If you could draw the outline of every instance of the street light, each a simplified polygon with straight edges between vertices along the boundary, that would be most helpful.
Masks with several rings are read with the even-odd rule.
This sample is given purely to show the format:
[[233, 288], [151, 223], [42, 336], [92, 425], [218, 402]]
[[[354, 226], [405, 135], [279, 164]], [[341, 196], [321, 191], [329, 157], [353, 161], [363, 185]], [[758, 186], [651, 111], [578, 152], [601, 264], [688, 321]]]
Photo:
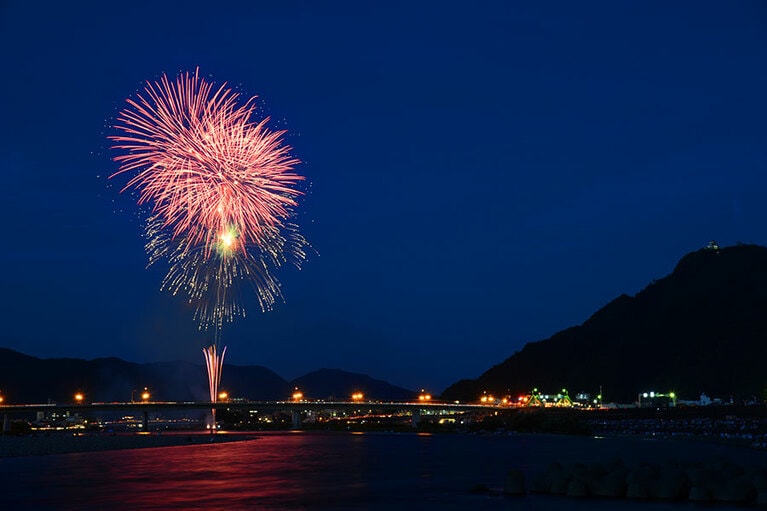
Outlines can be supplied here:
[[480, 399], [480, 402], [484, 404], [492, 404], [495, 402], [495, 398], [491, 394], [487, 394], [487, 392], [484, 392]]
[[[148, 390], [148, 387], [145, 386], [142, 392], [140, 398], [141, 396], [142, 401], [146, 402], [150, 399], [151, 395]], [[130, 402], [135, 404], [135, 396], [138, 390], [134, 389], [131, 392]]]
[[660, 393], [652, 391], [639, 394], [638, 399], [639, 403], [639, 407], [642, 407], [642, 399], [647, 400], [649, 397], [651, 406], [659, 406], [655, 401], [656, 398], [667, 398], [671, 400], [671, 406], [676, 406], [676, 402], [677, 398], [676, 393], [672, 391], [668, 393]]
[[353, 401], [361, 401], [364, 397], [363, 393], [361, 392], [356, 392], [352, 394], [351, 397]]
[[292, 395], [292, 399], [295, 401], [301, 401], [303, 398], [303, 393], [297, 388], [299, 387], [295, 387]]
[[74, 395], [74, 399], [77, 404], [81, 404], [83, 402], [84, 398], [84, 397], [83, 393], [79, 392], [78, 392]]

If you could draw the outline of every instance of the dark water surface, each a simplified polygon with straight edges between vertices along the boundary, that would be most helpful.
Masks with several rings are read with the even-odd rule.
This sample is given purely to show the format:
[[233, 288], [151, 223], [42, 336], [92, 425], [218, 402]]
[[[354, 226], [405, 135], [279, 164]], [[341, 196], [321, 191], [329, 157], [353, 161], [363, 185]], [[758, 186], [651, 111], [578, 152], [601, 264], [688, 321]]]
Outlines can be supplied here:
[[[525, 470], [528, 482], [554, 460], [569, 462], [607, 461], [619, 455], [627, 464], [642, 461], [662, 461], [670, 459], [703, 460], [724, 456], [738, 463], [763, 462], [763, 452], [682, 441], [671, 442], [635, 439], [604, 439], [527, 435], [452, 435], [320, 433], [299, 432], [258, 435], [254, 441], [0, 459], [0, 510], [277, 510], [428, 509], [607, 510], [673, 510], [700, 509], [688, 503], [672, 503], [581, 500], [535, 495], [513, 498], [470, 492], [478, 483], [500, 490], [510, 467]], [[720, 511], [732, 508], [717, 506], [708, 509]]]

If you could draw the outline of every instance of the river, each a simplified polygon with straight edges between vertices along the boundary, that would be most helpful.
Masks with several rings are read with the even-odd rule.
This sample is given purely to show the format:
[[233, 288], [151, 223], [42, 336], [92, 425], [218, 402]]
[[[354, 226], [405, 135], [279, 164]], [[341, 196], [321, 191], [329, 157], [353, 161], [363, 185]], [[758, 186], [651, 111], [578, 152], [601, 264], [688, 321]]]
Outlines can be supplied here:
[[[765, 458], [763, 452], [682, 441], [671, 442], [640, 439], [590, 438], [536, 435], [432, 435], [426, 434], [285, 432], [257, 434], [251, 441], [0, 459], [0, 508], [11, 510], [284, 510], [452, 510], [477, 509], [500, 510], [668, 510], [693, 509], [692, 504], [682, 503], [581, 500], [539, 495], [512, 498], [494, 494], [471, 492], [480, 484], [500, 491], [509, 468], [523, 469], [528, 481], [554, 460], [587, 462], [620, 456], [628, 463], [677, 458], [728, 456], [744, 463]], [[737, 509], [717, 505], [716, 510]]]

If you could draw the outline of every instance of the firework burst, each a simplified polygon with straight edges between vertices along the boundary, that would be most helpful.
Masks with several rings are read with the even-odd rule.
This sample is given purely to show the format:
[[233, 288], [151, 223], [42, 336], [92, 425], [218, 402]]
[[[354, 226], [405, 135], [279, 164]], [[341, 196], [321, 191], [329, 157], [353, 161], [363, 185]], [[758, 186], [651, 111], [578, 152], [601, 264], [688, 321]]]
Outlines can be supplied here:
[[[308, 244], [290, 221], [300, 193], [295, 187], [303, 178], [292, 170], [299, 161], [290, 155], [291, 147], [282, 143], [284, 132], [267, 129], [268, 117], [254, 123], [255, 97], [240, 103], [238, 94], [224, 85], [216, 89], [196, 72], [182, 74], [174, 82], [164, 76], [157, 82], [151, 83], [119, 114], [115, 127], [121, 134], [110, 137], [120, 154], [114, 157], [120, 168], [111, 177], [125, 174], [130, 176], [124, 189], [138, 190], [138, 203], [151, 205], [152, 213], [146, 221], [146, 249], [151, 265], [163, 260], [170, 264], [161, 288], [183, 295], [196, 307], [195, 317], [201, 329], [214, 326], [214, 344], [203, 349], [207, 366], [211, 402], [216, 402], [226, 348], [218, 349], [223, 323], [246, 313], [238, 295], [244, 282], [253, 285], [262, 311], [270, 309], [281, 294], [279, 284], [270, 271], [289, 261], [300, 267]], [[215, 431], [215, 407], [212, 411], [213, 422], [211, 431]]]
[[282, 144], [283, 131], [270, 131], [266, 126], [268, 117], [255, 124], [250, 120], [255, 110], [254, 97], [238, 107], [239, 95], [223, 86], [216, 91], [196, 74], [186, 73], [172, 83], [164, 75], [159, 83], [147, 84], [144, 96], [128, 100], [129, 107], [118, 116], [116, 127], [124, 134], [112, 137], [114, 148], [125, 152], [115, 157], [121, 168], [113, 175], [136, 172], [125, 187], [139, 190], [139, 204], [151, 203], [154, 214], [159, 216], [175, 237], [184, 234], [192, 244], [204, 241], [211, 230], [217, 231], [232, 225], [239, 226], [246, 243], [261, 244], [263, 228], [281, 227], [296, 205], [296, 198], [300, 193], [294, 186], [303, 178], [291, 170], [299, 161], [289, 155], [291, 147]]
[[147, 83], [143, 94], [127, 101], [129, 106], [120, 113], [115, 127], [122, 133], [111, 137], [114, 149], [122, 152], [114, 158], [121, 166], [111, 177], [126, 174], [131, 176], [124, 188], [138, 190], [140, 204], [151, 204], [152, 214], [146, 226], [146, 246], [150, 264], [167, 259], [170, 268], [161, 288], [187, 297], [196, 307], [196, 318], [202, 328], [213, 326], [220, 331], [221, 324], [245, 313], [239, 299], [239, 289], [244, 281], [254, 286], [261, 310], [269, 310], [280, 295], [279, 284], [270, 270], [289, 261], [300, 266], [308, 245], [290, 220], [300, 192], [295, 187], [303, 178], [292, 170], [299, 161], [290, 155], [291, 147], [282, 143], [283, 131], [269, 131], [266, 118], [254, 123], [255, 97], [241, 103], [239, 94], [223, 86], [216, 89], [196, 72], [182, 74], [174, 82], [163, 76], [159, 82]]

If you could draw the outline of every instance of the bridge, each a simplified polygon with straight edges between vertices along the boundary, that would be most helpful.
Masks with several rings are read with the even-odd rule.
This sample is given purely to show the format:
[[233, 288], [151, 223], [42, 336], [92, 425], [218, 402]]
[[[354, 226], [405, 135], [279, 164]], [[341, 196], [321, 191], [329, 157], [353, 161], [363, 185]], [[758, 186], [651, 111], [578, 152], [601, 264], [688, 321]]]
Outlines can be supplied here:
[[0, 405], [0, 414], [4, 414], [3, 431], [7, 431], [9, 427], [9, 415], [42, 412], [53, 413], [76, 413], [87, 416], [93, 412], [137, 412], [143, 414], [146, 429], [149, 412], [208, 410], [235, 410], [251, 412], [290, 412], [294, 429], [301, 428], [301, 412], [342, 411], [346, 412], [385, 411], [412, 415], [411, 423], [415, 427], [421, 419], [422, 414], [447, 415], [470, 412], [491, 412], [510, 409], [509, 407], [495, 404], [478, 404], [414, 401], [410, 402], [356, 401], [237, 401], [205, 401], [171, 402], [146, 401], [88, 403], [12, 404]]

